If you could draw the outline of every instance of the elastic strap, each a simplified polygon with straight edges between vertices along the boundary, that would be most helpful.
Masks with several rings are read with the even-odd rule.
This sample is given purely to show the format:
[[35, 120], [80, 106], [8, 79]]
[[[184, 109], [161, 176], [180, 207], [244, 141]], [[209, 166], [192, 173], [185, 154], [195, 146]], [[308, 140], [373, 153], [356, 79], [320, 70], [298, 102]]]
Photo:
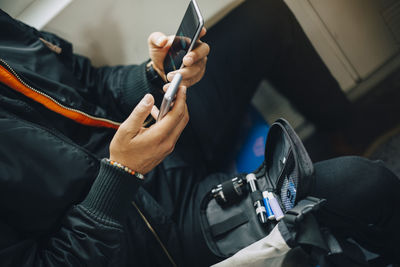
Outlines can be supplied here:
[[230, 231], [235, 228], [239, 227], [239, 226], [248, 222], [249, 220], [246, 214], [244, 213], [240, 213], [238, 214], [233, 216], [219, 223], [210, 226], [210, 229], [213, 236], [214, 237], [218, 236]]

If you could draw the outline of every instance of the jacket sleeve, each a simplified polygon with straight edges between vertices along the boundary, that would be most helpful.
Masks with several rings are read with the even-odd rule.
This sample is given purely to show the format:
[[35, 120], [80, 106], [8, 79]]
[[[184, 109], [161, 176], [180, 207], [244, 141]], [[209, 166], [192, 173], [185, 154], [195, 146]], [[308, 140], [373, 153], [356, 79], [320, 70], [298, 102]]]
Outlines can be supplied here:
[[72, 44], [56, 35], [46, 32], [39, 32], [41, 38], [61, 48], [61, 52], [58, 57], [64, 64], [83, 85], [79, 93], [88, 101], [92, 103], [100, 106], [109, 111], [113, 109], [124, 114], [123, 118], [126, 117], [143, 97], [146, 93], [150, 93], [155, 97], [157, 105], [161, 102], [162, 96], [162, 89], [151, 84], [148, 80], [146, 74], [146, 62], [139, 65], [126, 65], [94, 67], [89, 59], [80, 55], [74, 54]]
[[124, 246], [123, 236], [124, 230], [122, 223], [125, 218], [126, 209], [139, 186], [140, 180], [124, 171], [102, 161], [99, 174], [85, 199], [79, 204], [67, 211], [62, 221], [61, 226], [48, 236], [43, 236], [33, 239], [25, 239], [18, 235], [16, 231], [0, 220], [0, 266], [124, 266], [122, 253]]

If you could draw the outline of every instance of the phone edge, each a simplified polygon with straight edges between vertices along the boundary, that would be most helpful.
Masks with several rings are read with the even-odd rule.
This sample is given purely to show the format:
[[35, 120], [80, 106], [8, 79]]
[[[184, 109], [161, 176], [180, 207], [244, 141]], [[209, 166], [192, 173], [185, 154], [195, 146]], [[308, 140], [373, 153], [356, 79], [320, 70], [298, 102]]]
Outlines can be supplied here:
[[[203, 27], [204, 27], [204, 19], [196, 1], [195, 0], [191, 0], [191, 3], [193, 3], [193, 5], [196, 11], [196, 15], [198, 16], [199, 22], [199, 26], [193, 38], [193, 40], [196, 40], [196, 42], [194, 42], [192, 41], [186, 54], [187, 54], [192, 51], [195, 44], [199, 38], [199, 36]], [[183, 61], [179, 69], [182, 69], [184, 66]]]

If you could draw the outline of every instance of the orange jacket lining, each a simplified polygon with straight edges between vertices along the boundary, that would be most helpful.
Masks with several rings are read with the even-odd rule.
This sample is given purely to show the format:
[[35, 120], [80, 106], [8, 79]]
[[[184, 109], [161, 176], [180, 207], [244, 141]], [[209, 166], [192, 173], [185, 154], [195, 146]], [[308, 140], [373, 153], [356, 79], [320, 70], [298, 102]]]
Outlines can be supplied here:
[[4, 67], [0, 66], [0, 82], [17, 91], [21, 93], [31, 99], [43, 105], [47, 108], [63, 116], [73, 120], [81, 124], [90, 126], [99, 127], [105, 127], [109, 128], [118, 129], [119, 123], [108, 121], [102, 119], [98, 119], [91, 117], [76, 110], [72, 110], [65, 107], [59, 104], [47, 96], [41, 94], [33, 90], [25, 85]]

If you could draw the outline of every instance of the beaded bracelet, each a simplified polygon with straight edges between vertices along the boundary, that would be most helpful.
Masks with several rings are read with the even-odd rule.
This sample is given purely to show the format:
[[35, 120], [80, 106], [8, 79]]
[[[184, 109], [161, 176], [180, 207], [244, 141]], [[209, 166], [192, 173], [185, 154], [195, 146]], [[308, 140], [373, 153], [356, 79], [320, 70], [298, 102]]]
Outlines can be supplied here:
[[136, 172], [129, 168], [115, 161], [108, 159], [104, 159], [111, 165], [117, 167], [140, 179], [144, 179], [144, 175], [140, 173]]

